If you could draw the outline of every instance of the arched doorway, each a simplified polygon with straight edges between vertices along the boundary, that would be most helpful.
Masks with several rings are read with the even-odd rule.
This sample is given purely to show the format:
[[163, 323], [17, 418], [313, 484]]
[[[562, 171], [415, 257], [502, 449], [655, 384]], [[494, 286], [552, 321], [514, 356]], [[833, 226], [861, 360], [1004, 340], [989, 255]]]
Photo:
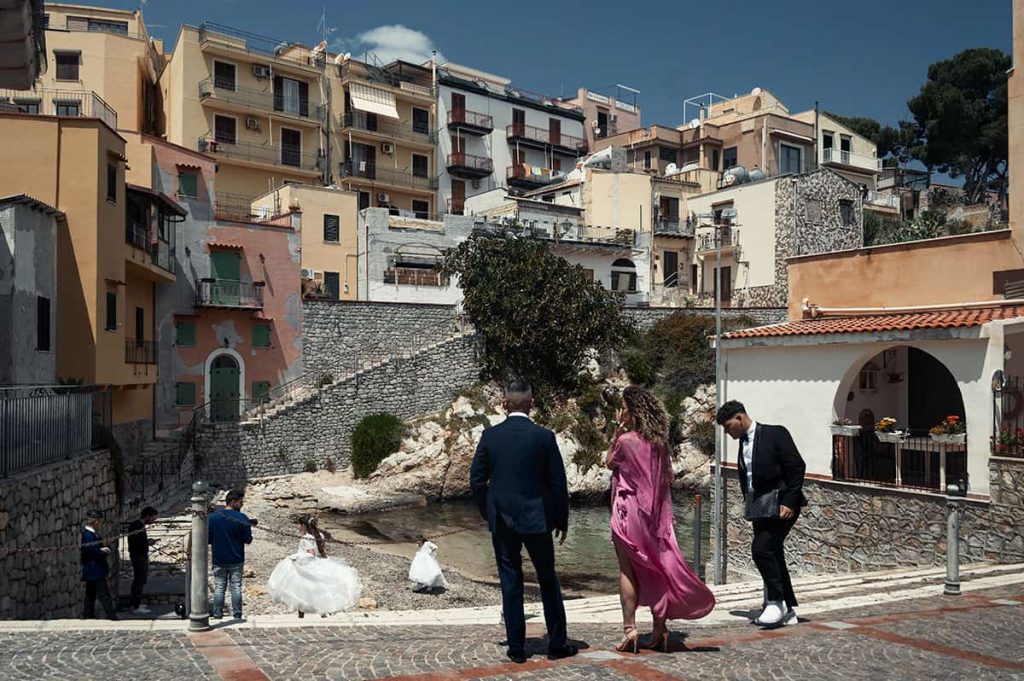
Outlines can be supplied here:
[[637, 289], [637, 272], [635, 264], [629, 259], [625, 258], [619, 258], [612, 263], [611, 270], [611, 281], [612, 285], [611, 290], [622, 292], [635, 292]]
[[241, 384], [241, 368], [238, 360], [229, 353], [220, 353], [210, 362], [208, 375], [209, 411], [210, 419], [215, 422], [237, 420], [240, 412]]

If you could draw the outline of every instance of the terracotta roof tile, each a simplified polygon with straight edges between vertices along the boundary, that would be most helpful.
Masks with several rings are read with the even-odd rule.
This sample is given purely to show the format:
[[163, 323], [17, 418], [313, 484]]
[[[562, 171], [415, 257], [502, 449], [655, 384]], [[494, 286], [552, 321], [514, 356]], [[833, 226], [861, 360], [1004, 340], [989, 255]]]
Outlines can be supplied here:
[[723, 335], [723, 340], [768, 337], [802, 336], [813, 335], [867, 333], [928, 329], [976, 327], [995, 320], [1024, 317], [1024, 306], [1019, 305], [997, 306], [991, 307], [866, 315], [797, 320], [731, 332]]

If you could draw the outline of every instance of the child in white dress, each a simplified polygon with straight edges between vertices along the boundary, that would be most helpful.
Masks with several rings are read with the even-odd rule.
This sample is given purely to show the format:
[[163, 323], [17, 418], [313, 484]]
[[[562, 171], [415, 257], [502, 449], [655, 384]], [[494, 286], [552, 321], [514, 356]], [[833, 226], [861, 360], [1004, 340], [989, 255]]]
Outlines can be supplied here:
[[412, 561], [409, 572], [409, 579], [417, 584], [415, 591], [427, 591], [437, 588], [447, 588], [448, 584], [443, 574], [436, 556], [437, 546], [424, 537], [420, 537], [420, 546]]
[[296, 524], [301, 536], [297, 552], [287, 557], [276, 566], [267, 582], [267, 593], [274, 601], [283, 603], [302, 617], [305, 612], [316, 612], [324, 616], [349, 609], [357, 603], [361, 592], [361, 583], [357, 572], [343, 560], [337, 557], [327, 558], [324, 539], [318, 528], [316, 517], [305, 515], [296, 518]]

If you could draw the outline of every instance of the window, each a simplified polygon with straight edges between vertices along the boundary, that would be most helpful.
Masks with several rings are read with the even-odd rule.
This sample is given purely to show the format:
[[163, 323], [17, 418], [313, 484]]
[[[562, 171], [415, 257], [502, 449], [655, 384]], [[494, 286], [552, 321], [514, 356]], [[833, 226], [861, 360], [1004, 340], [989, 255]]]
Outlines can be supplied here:
[[281, 111], [294, 115], [309, 116], [309, 88], [308, 83], [275, 75], [274, 80], [274, 111]]
[[301, 167], [302, 161], [302, 136], [301, 131], [285, 128], [281, 128], [281, 164], [295, 167]]
[[196, 330], [195, 323], [190, 321], [180, 321], [176, 323], [176, 345], [182, 347], [192, 347], [196, 345]]
[[228, 144], [236, 144], [237, 138], [237, 120], [232, 117], [216, 115], [214, 117], [215, 138], [217, 142]]
[[236, 67], [234, 64], [218, 61], [214, 61], [214, 86], [219, 89], [232, 90], [236, 90]]
[[428, 157], [424, 155], [414, 154], [412, 156], [412, 168], [413, 176], [424, 178], [428, 177]]
[[323, 240], [326, 242], [339, 242], [340, 238], [340, 216], [331, 214], [324, 214], [323, 219]]
[[428, 201], [422, 200], [412, 200], [412, 209], [417, 219], [429, 219], [429, 210], [430, 206]]
[[179, 196], [194, 198], [198, 197], [198, 177], [196, 173], [183, 171], [179, 171], [178, 178], [179, 185], [178, 190]]
[[144, 309], [137, 306], [135, 309], [135, 346], [143, 346], [145, 335], [145, 320]]
[[324, 283], [329, 297], [336, 299], [340, 297], [340, 281], [338, 272], [324, 272]]
[[839, 204], [841, 223], [843, 227], [853, 227], [855, 224], [853, 204], [853, 201], [849, 200], [840, 200]]
[[691, 148], [682, 150], [682, 165], [686, 165], [699, 162], [700, 152], [699, 148]]
[[821, 201], [814, 199], [808, 199], [806, 203], [807, 220], [813, 224], [820, 224], [822, 220], [822, 214]]
[[785, 144], [780, 144], [779, 172], [782, 174], [797, 174], [802, 172], [802, 148]]
[[583, 268], [583, 273], [586, 280], [590, 283], [594, 283], [594, 270], [592, 269]]
[[513, 135], [520, 136], [525, 135], [525, 129], [526, 125], [525, 120], [525, 110], [513, 108], [512, 113], [512, 127]]
[[832, 149], [834, 145], [834, 133], [831, 131], [823, 131], [823, 139], [822, 143], [823, 149]]
[[106, 292], [106, 311], [105, 330], [112, 331], [116, 330], [117, 326], [117, 294], [114, 292]]
[[80, 101], [76, 100], [63, 100], [59, 101], [55, 100], [54, 103], [56, 116], [65, 116], [76, 117], [80, 115], [81, 110]]
[[722, 169], [724, 171], [737, 165], [738, 165], [738, 150], [735, 146], [733, 147], [726, 148], [723, 150]]
[[651, 163], [652, 155], [650, 150], [644, 150], [644, 169], [651, 169]]
[[107, 168], [107, 200], [116, 203], [117, 197], [117, 180], [118, 174], [116, 165], [112, 163], [108, 163]]
[[196, 402], [196, 384], [193, 382], [176, 382], [176, 404], [179, 406], [195, 406]]
[[76, 52], [55, 52], [54, 56], [56, 67], [56, 80], [61, 81], [79, 81], [79, 73], [80, 53]]
[[256, 402], [261, 402], [267, 399], [270, 391], [270, 382], [266, 381], [254, 381], [252, 384], [252, 391], [251, 389], [252, 399]]
[[677, 162], [677, 152], [675, 149], [664, 147], [659, 147], [659, 159], [666, 162], [675, 163]]
[[269, 325], [265, 324], [257, 324], [253, 326], [253, 332], [252, 343], [254, 348], [267, 348], [271, 347], [271, 330]]
[[40, 100], [36, 99], [14, 99], [14, 105], [18, 112], [26, 114], [40, 114]]
[[551, 169], [554, 171], [561, 171], [562, 168], [561, 163], [561, 158], [553, 157], [551, 160]]
[[371, 201], [370, 195], [368, 192], [360, 191], [358, 199], [358, 209], [361, 210], [370, 207]]
[[875, 362], [870, 361], [864, 365], [859, 373], [859, 389], [862, 391], [877, 391], [878, 387], [877, 380], [880, 369]]
[[719, 149], [713, 149], [711, 152], [711, 169], [717, 171], [719, 170], [721, 153]]
[[622, 292], [635, 292], [637, 289], [637, 276], [635, 264], [630, 260], [626, 258], [618, 258], [612, 264], [612, 269], [611, 273], [612, 281], [612, 290]]
[[50, 351], [51, 347], [51, 333], [50, 329], [51, 325], [50, 298], [39, 296], [37, 298], [37, 334], [36, 351]]
[[608, 136], [608, 113], [604, 111], [598, 110], [597, 115], [597, 127], [595, 131], [595, 138], [599, 139]]
[[691, 270], [690, 289], [691, 293], [697, 293], [698, 289], [699, 279], [699, 266], [695, 264], [691, 264]]
[[123, 35], [128, 35], [128, 22], [123, 22], [102, 20], [89, 18], [87, 25], [87, 31], [115, 33]]
[[429, 112], [424, 109], [414, 107], [412, 110], [412, 130], [417, 133], [429, 135], [430, 131], [429, 116]]

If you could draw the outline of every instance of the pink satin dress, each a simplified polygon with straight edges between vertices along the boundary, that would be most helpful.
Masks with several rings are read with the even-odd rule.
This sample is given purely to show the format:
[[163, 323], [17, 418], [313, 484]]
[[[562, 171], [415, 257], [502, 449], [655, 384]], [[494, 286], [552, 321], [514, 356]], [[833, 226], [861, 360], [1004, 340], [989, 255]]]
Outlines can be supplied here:
[[663, 445], [653, 446], [636, 432], [627, 432], [618, 438], [613, 454], [614, 471], [612, 480], [611, 527], [613, 541], [620, 553], [628, 556], [634, 574], [639, 606], [649, 606], [655, 619], [699, 619], [712, 611], [715, 605], [715, 596], [686, 563], [676, 540], [670, 486], [672, 477], [668, 446]]

